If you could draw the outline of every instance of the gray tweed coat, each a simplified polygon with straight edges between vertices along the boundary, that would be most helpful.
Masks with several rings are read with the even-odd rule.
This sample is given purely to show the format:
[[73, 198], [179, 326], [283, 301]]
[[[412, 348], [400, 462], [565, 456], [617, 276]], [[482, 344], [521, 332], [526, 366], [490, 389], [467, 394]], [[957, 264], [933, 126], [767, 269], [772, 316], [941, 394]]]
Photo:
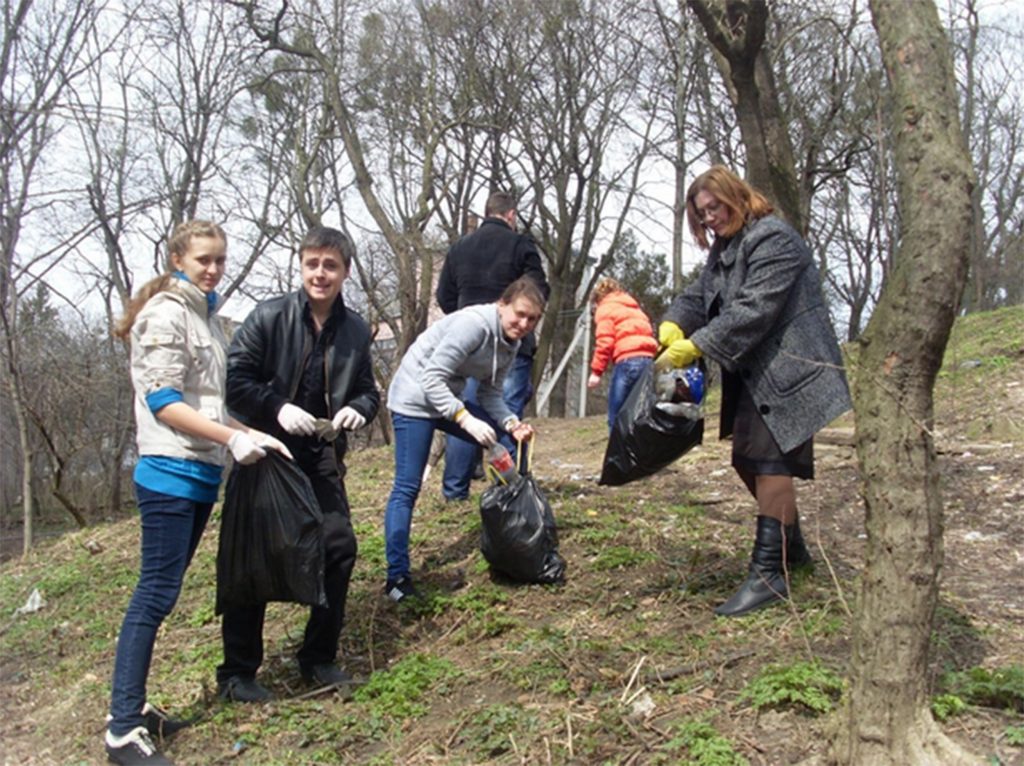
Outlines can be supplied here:
[[[767, 426], [783, 451], [790, 451], [852, 406], [839, 346], [824, 301], [819, 273], [807, 245], [794, 229], [774, 215], [752, 221], [730, 240], [715, 239], [700, 278], [673, 301], [664, 318], [678, 324], [706, 356], [721, 365], [727, 378], [736, 375], [750, 393]], [[730, 435], [735, 401], [723, 401], [721, 437]], [[724, 385], [725, 396], [731, 398], [735, 389]]]

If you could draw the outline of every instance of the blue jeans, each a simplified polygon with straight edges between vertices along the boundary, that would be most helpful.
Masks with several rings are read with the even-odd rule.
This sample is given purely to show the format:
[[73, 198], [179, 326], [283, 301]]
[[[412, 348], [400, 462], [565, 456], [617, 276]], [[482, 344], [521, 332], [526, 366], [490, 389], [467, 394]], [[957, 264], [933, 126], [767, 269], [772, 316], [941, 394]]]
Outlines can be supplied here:
[[532, 374], [533, 360], [532, 356], [517, 355], [504, 380], [503, 395], [506, 404], [513, 413], [521, 419], [524, 413], [526, 406], [532, 398], [534, 393], [531, 376]]
[[146, 684], [157, 631], [163, 620], [171, 611], [179, 595], [184, 575], [204, 530], [212, 508], [211, 503], [201, 503], [152, 491], [135, 484], [135, 490], [141, 517], [141, 565], [139, 579], [125, 615], [118, 638], [112, 685], [111, 719], [108, 728], [114, 736], [123, 736], [143, 723], [142, 709], [146, 699]]
[[[475, 442], [469, 443], [449, 435], [446, 441], [445, 460], [442, 488], [443, 495], [449, 499], [464, 499], [468, 497], [470, 485], [475, 468], [481, 459], [481, 450]], [[533, 396], [533, 388], [531, 378], [533, 359], [527, 356], [517, 355], [505, 378], [503, 388], [503, 397], [507, 406], [517, 417], [522, 418], [526, 405]], [[468, 378], [463, 393], [464, 402], [475, 402], [479, 383], [476, 379]]]
[[[436, 429], [444, 430], [458, 441], [467, 440], [476, 446], [475, 441], [456, 424], [448, 419], [410, 417], [392, 411], [395, 452], [395, 479], [385, 510], [385, 537], [388, 580], [395, 580], [409, 575], [410, 567], [408, 550], [413, 509], [421, 488], [423, 472], [427, 463], [433, 434]], [[475, 416], [484, 420], [494, 427], [502, 443], [508, 447], [513, 441], [478, 404], [466, 402], [467, 409]]]
[[654, 360], [650, 357], [631, 357], [615, 364], [608, 395], [608, 425], [610, 430], [614, 427], [615, 421], [620, 410], [636, 382], [651, 365]]

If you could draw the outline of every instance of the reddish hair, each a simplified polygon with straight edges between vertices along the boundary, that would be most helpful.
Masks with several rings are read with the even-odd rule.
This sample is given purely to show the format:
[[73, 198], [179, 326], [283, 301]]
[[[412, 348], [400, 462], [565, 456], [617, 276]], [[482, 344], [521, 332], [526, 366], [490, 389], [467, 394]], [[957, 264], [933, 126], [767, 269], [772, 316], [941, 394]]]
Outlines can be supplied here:
[[688, 224], [692, 234], [703, 249], [709, 248], [706, 229], [697, 211], [695, 199], [700, 192], [705, 191], [711, 194], [729, 210], [730, 218], [722, 236], [733, 237], [748, 221], [761, 218], [772, 213], [774, 208], [765, 196], [725, 166], [715, 165], [695, 178], [686, 192], [686, 203]]

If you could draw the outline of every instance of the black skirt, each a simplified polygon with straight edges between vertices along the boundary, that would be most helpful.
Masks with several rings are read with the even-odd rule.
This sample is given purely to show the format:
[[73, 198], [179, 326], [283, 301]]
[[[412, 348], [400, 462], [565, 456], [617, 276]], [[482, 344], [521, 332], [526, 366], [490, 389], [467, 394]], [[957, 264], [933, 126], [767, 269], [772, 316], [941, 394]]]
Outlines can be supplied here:
[[745, 386], [735, 385], [736, 402], [732, 425], [732, 465], [739, 471], [755, 475], [786, 475], [804, 479], [814, 479], [813, 437], [788, 452], [782, 452], [763, 420]]

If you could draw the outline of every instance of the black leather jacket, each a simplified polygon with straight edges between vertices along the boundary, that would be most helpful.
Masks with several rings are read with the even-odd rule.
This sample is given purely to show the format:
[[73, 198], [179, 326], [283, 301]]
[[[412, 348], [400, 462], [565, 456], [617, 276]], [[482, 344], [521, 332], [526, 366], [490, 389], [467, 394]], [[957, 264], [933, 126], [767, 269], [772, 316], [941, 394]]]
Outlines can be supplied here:
[[[303, 367], [313, 347], [313, 336], [303, 319], [303, 312], [309, 303], [305, 291], [301, 290], [260, 303], [235, 332], [228, 354], [226, 402], [231, 413], [243, 423], [272, 434], [281, 433], [276, 416], [283, 405], [293, 400], [299, 385]], [[346, 308], [340, 296], [335, 304], [336, 326], [333, 341], [326, 349], [324, 358], [329, 418], [344, 406], [352, 407], [369, 421], [375, 418], [381, 400], [374, 378], [370, 348], [371, 336], [369, 327], [359, 314]]]

